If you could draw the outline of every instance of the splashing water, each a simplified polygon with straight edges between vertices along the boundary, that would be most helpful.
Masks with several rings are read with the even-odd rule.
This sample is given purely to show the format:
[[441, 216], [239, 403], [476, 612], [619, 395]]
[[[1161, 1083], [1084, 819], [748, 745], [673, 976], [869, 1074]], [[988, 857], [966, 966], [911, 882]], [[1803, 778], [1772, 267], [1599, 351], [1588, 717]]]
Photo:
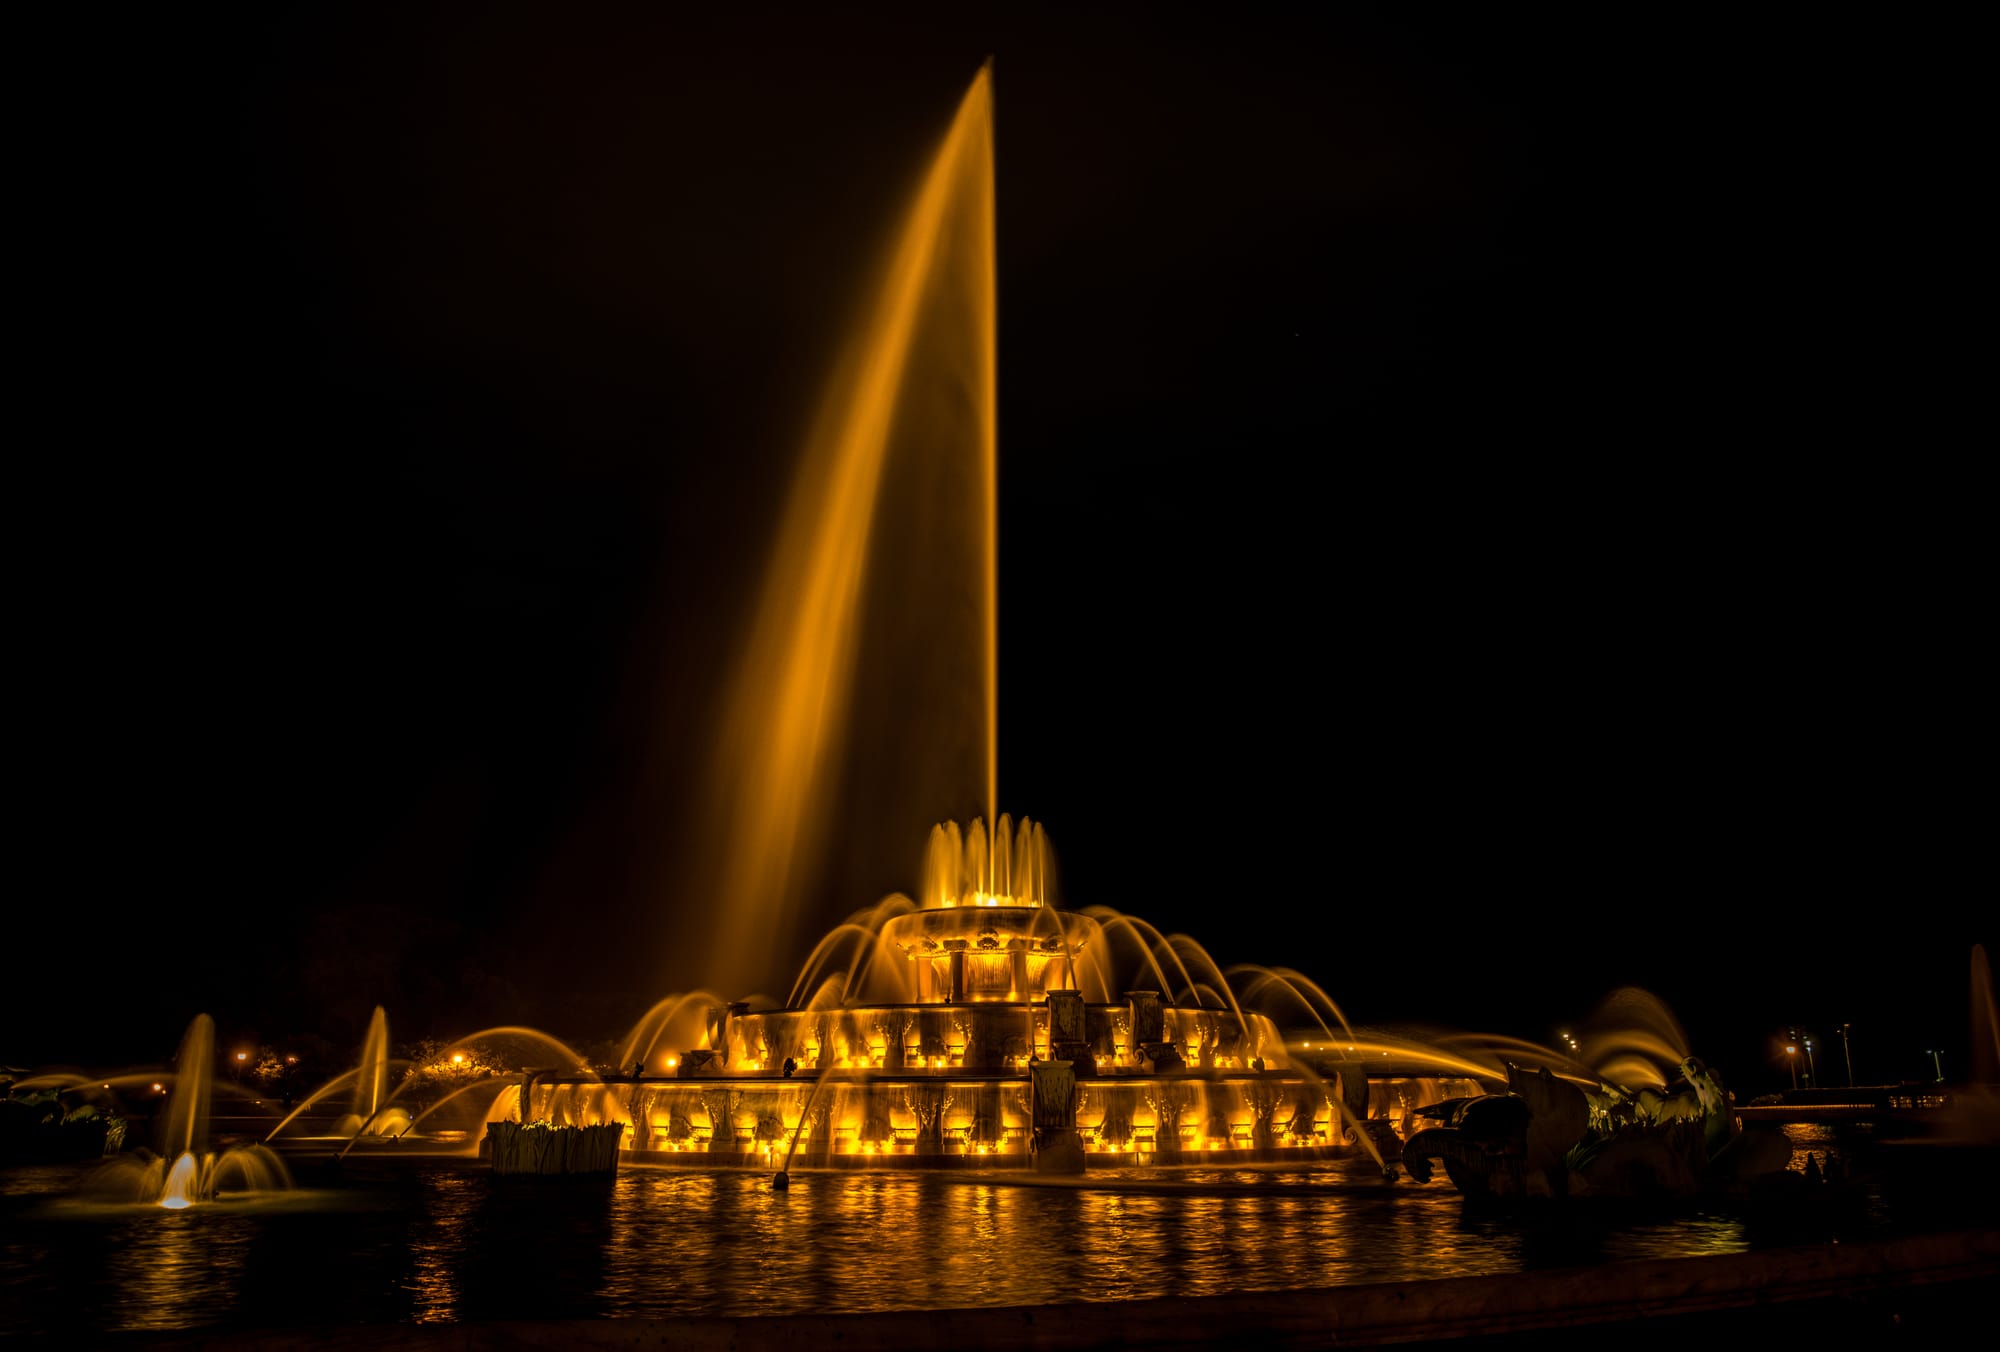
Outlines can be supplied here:
[[214, 1086], [215, 1036], [212, 1017], [201, 1013], [190, 1024], [179, 1048], [158, 1156], [145, 1150], [107, 1162], [85, 1185], [86, 1191], [97, 1196], [179, 1210], [216, 1200], [221, 1194], [253, 1194], [291, 1191], [293, 1185], [288, 1169], [277, 1155], [261, 1144], [227, 1146], [219, 1151], [212, 1149], [207, 1129]]
[[1609, 995], [1586, 1023], [1579, 1051], [1579, 1060], [1597, 1067], [1604, 1078], [1616, 1083], [1664, 1086], [1691, 1052], [1685, 1032], [1668, 1006], [1654, 994], [1637, 987], [1623, 987]]
[[389, 1050], [388, 1026], [385, 1010], [379, 1005], [374, 1008], [366, 1031], [357, 1070], [350, 1113], [353, 1119], [353, 1134], [369, 1129], [383, 1109], [388, 1098]]
[[1008, 814], [1001, 814], [989, 837], [985, 821], [974, 820], [962, 831], [955, 821], [933, 826], [927, 851], [921, 905], [926, 909], [966, 906], [1046, 906], [1052, 891], [1053, 856], [1041, 825], [1024, 816], [1017, 827]]

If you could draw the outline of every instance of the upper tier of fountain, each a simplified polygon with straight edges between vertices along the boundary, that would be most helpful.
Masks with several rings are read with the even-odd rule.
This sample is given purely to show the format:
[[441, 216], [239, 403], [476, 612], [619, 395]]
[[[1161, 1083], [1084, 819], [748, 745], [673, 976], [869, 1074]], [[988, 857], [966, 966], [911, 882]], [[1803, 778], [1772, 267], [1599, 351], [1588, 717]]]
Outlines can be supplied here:
[[883, 942], [913, 964], [914, 980], [908, 987], [918, 1003], [1040, 1000], [1051, 990], [1077, 989], [1076, 958], [1087, 949], [1101, 947], [1101, 926], [1093, 919], [1044, 905], [1026, 906], [1011, 904], [976, 907], [925, 909], [890, 919], [883, 927]]
[[882, 921], [879, 937], [885, 954], [898, 954], [911, 965], [911, 978], [898, 984], [906, 999], [919, 1003], [958, 1003], [1041, 999], [1048, 991], [1077, 988], [1077, 957], [1087, 948], [1101, 948], [1101, 926], [1086, 916], [1060, 911], [1048, 903], [1054, 864], [1044, 829], [1031, 819], [1000, 815], [990, 832], [985, 822], [976, 819], [962, 829], [955, 821], [940, 822], [929, 834], [918, 909]]

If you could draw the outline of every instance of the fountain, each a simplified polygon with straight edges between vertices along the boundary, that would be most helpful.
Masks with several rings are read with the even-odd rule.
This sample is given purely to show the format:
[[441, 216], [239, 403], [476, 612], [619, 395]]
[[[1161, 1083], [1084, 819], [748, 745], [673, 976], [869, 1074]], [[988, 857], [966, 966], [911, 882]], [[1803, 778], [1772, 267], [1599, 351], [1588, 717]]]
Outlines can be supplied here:
[[[587, 1086], [602, 1084], [580, 1053], [544, 1031], [515, 1024], [486, 1028], [434, 1047], [427, 1056], [414, 1061], [390, 1056], [387, 1013], [378, 1005], [371, 1015], [357, 1063], [316, 1088], [264, 1135], [264, 1144], [290, 1152], [334, 1145], [336, 1163], [356, 1150], [399, 1149], [399, 1143], [413, 1143], [398, 1153], [474, 1153], [488, 1148], [482, 1138], [494, 1124], [526, 1125], [520, 1115], [523, 1089], [545, 1073], [563, 1077], [561, 1094], [541, 1099], [542, 1116], [554, 1127], [581, 1125], [576, 1116], [591, 1116], [593, 1125], [613, 1119], [619, 1110], [593, 1100]], [[570, 1158], [567, 1146], [547, 1147], [531, 1134], [503, 1153], [506, 1161], [519, 1158], [524, 1150], [536, 1164], [522, 1172], [566, 1172], [543, 1164]], [[346, 1110], [328, 1125], [323, 1105], [347, 1098]], [[594, 1147], [573, 1157], [580, 1161], [613, 1159]], [[517, 1066], [554, 1067], [523, 1073]]]
[[[886, 484], [896, 466], [920, 459], [949, 502], [926, 501], [930, 570], [963, 584], [949, 611], [978, 615], [964, 633], [925, 632], [927, 648], [976, 648], [960, 703], [980, 706], [981, 771], [951, 786], [960, 802], [983, 794], [984, 816], [934, 827], [913, 899], [895, 893], [833, 928], [809, 954], [781, 1006], [698, 991], [663, 998], [626, 1035], [617, 1081], [557, 1070], [530, 1074], [488, 1114], [496, 1168], [531, 1125], [567, 1132], [628, 1127], [630, 1157], [772, 1167], [782, 1187], [793, 1164], [857, 1167], [984, 1165], [1076, 1173], [1089, 1165], [1303, 1159], [1359, 1150], [1387, 1172], [1421, 1109], [1507, 1088], [1508, 1059], [1490, 1050], [1359, 1036], [1319, 986], [1290, 968], [1220, 969], [1198, 942], [1101, 905], [1067, 911], [1055, 903], [1053, 857], [1042, 825], [998, 811], [996, 318], [991, 67], [976, 74], [922, 180], [806, 447], [722, 711], [711, 793], [718, 849], [685, 891], [708, 901], [690, 920], [714, 929], [687, 946], [713, 959], [704, 979], [739, 990], [769, 975], [757, 967], [799, 906], [802, 881], [830, 827], [821, 817], [853, 715], [859, 645]], [[926, 785], [950, 782], [965, 728], [907, 727], [900, 734], [920, 749], [906, 777]], [[1688, 1053], [1656, 1035], [1616, 1049], [1639, 1079], [1622, 1095], [1660, 1087]], [[534, 1136], [536, 1159], [603, 1158]], [[1533, 1048], [1595, 1089], [1604, 1077]]]
[[944, 823], [933, 829], [918, 902], [897, 893], [835, 928], [807, 957], [782, 1008], [697, 993], [659, 1001], [625, 1038], [630, 1076], [536, 1074], [501, 1105], [503, 1119], [631, 1129], [628, 1158], [662, 1164], [769, 1167], [784, 1188], [795, 1164], [824, 1168], [1015, 1168], [1074, 1174], [1095, 1167], [1306, 1162], [1362, 1153], [1385, 1173], [1428, 1182], [1436, 1159], [1464, 1193], [1485, 1197], [1681, 1196], [1744, 1187], [1785, 1166], [1791, 1149], [1774, 1127], [1743, 1128], [1721, 1079], [1690, 1050], [1675, 1018], [1655, 996], [1632, 987], [1613, 993], [1570, 1055], [1517, 1040], [1465, 1035], [1426, 1041], [1357, 1030], [1313, 982], [1291, 969], [1217, 967], [1197, 942], [1103, 907], [1066, 911], [1046, 894], [1054, 863], [1044, 829], [1003, 815], [993, 829]]
[[209, 1137], [209, 1116], [214, 1087], [215, 1040], [213, 1019], [202, 1013], [191, 1022], [179, 1047], [157, 1153], [142, 1149], [109, 1161], [84, 1184], [86, 1193], [98, 1200], [157, 1205], [171, 1211], [231, 1196], [290, 1192], [293, 1179], [282, 1159], [262, 1143], [227, 1144], [217, 1149]]
[[271, 1129], [264, 1143], [273, 1144], [295, 1123], [319, 1105], [345, 1090], [350, 1094], [349, 1110], [333, 1124], [330, 1136], [350, 1142], [365, 1135], [394, 1138], [406, 1132], [412, 1118], [401, 1106], [393, 1104], [389, 1080], [392, 1068], [386, 1011], [379, 1004], [372, 1012], [357, 1065], [314, 1090]]
[[1400, 1147], [1404, 1168], [1416, 1181], [1429, 1182], [1437, 1160], [1458, 1190], [1472, 1198], [1503, 1200], [1580, 1197], [1666, 1199], [1718, 1193], [1749, 1194], [1786, 1170], [1793, 1148], [1776, 1122], [1744, 1123], [1720, 1076], [1693, 1053], [1677, 1018], [1653, 993], [1629, 986], [1612, 992], [1586, 1022], [1569, 1058], [1520, 1043], [1489, 1043], [1486, 1051], [1501, 1056], [1507, 1071], [1503, 1090], [1435, 1101], [1414, 1111], [1421, 1124]]
[[[1397, 1140], [1386, 1114], [1505, 1078], [1499, 1060], [1358, 1036], [1319, 988], [1299, 975], [1261, 967], [1237, 973], [1250, 1001], [1197, 943], [1104, 908], [1065, 911], [1047, 896], [1054, 858], [1042, 826], [1001, 816], [995, 826], [939, 824], [930, 835], [919, 902], [896, 894], [834, 929], [808, 956], [782, 1009], [702, 995], [667, 997], [638, 1021], [623, 1044], [634, 1073], [617, 1079], [548, 1073], [531, 1076], [500, 1114], [532, 1121], [630, 1125], [634, 1159], [788, 1167], [1028, 1167], [1077, 1171], [1093, 1160], [1106, 1165], [1306, 1160], [1358, 1149], [1385, 1166]], [[1278, 1020], [1309, 1015], [1303, 1038]]]

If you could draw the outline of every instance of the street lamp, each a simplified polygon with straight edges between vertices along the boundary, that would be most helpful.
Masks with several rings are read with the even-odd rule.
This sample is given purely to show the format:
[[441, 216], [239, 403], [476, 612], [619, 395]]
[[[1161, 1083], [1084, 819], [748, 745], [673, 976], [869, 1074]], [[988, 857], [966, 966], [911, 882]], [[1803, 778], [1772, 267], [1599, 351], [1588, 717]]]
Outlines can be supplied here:
[[1933, 1057], [1935, 1071], [1937, 1081], [1941, 1083], [1944, 1079], [1941, 1067], [1940, 1051], [1936, 1049], [1926, 1049], [1927, 1053]]
[[1808, 1035], [1803, 1041], [1808, 1064], [1807, 1085], [1817, 1088], [1816, 1071], [1813, 1055], [1813, 1048], [1811, 1039]]
[[1851, 1050], [1849, 1039], [1851, 1024], [1844, 1023], [1839, 1027], [1843, 1043], [1843, 1051], [1846, 1065], [1849, 1087], [1853, 1088], [1855, 1083], [1851, 1057]]
[[1785, 1050], [1791, 1072], [1792, 1086], [1795, 1091], [1798, 1087], [1798, 1078], [1796, 1056], [1797, 1048], [1793, 1045], [1786, 1045]]

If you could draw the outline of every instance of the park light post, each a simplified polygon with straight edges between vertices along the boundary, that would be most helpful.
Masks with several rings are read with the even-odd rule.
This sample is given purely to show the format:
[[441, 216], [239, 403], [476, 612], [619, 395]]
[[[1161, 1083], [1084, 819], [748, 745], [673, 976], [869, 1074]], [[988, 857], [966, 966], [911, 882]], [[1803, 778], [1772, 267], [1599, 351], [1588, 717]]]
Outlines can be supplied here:
[[1843, 1044], [1843, 1049], [1849, 1088], [1854, 1087], [1855, 1081], [1851, 1057], [1850, 1034], [1851, 1024], [1845, 1023], [1839, 1026]]
[[1806, 1082], [1809, 1087], [1817, 1088], [1816, 1069], [1813, 1053], [1813, 1044], [1809, 1034], [1802, 1040], [1807, 1062], [1807, 1071]]
[[1796, 1056], [1797, 1050], [1796, 1046], [1788, 1044], [1785, 1048], [1787, 1062], [1791, 1072], [1792, 1086], [1795, 1091], [1799, 1087]]

